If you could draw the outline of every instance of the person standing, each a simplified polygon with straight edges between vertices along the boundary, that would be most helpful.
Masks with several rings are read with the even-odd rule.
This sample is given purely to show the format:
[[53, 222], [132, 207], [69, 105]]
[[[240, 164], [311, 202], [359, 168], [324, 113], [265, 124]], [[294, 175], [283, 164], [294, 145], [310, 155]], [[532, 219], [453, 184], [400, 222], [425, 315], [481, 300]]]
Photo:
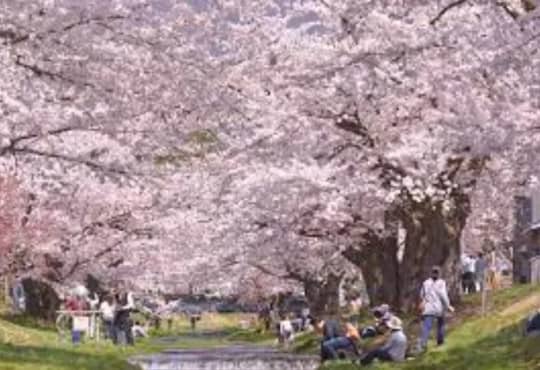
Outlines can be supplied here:
[[291, 342], [292, 342], [294, 334], [294, 331], [292, 323], [288, 314], [286, 314], [283, 318], [280, 323], [280, 331], [279, 335], [280, 335], [279, 341], [283, 344], [285, 349], [288, 349]]
[[76, 345], [80, 344], [82, 340], [85, 330], [88, 330], [88, 324], [84, 324], [87, 318], [84, 313], [87, 309], [87, 305], [83, 289], [78, 287], [74, 290], [74, 294], [69, 297], [66, 301], [65, 306], [66, 310], [69, 311], [72, 319], [72, 343]]
[[115, 307], [114, 302], [112, 296], [108, 295], [101, 304], [99, 308], [105, 329], [105, 335], [106, 339], [111, 339], [116, 344], [116, 337], [113, 324], [115, 313]]
[[89, 316], [90, 323], [89, 324], [89, 336], [90, 338], [94, 338], [96, 336], [98, 327], [97, 312], [100, 300], [98, 294], [95, 292], [93, 295], [93, 299], [88, 296], [86, 298], [87, 304], [90, 311]]
[[445, 333], [445, 315], [447, 311], [454, 312], [454, 309], [451, 305], [448, 295], [446, 283], [441, 277], [441, 269], [437, 266], [433, 266], [431, 273], [431, 277], [426, 280], [422, 286], [420, 295], [422, 312], [422, 328], [419, 345], [419, 351], [425, 351], [427, 348], [427, 344], [434, 321], [437, 321], [437, 345], [444, 345]]
[[475, 277], [474, 279], [475, 264], [474, 260], [468, 254], [463, 254], [461, 258], [462, 275], [461, 279], [462, 281], [462, 288], [463, 294], [467, 294], [472, 293], [471, 287], [474, 283]]
[[484, 257], [483, 253], [479, 252], [477, 260], [476, 258], [475, 267], [475, 278], [478, 289], [481, 293], [484, 289], [484, 285], [486, 276], [487, 266], [487, 262], [484, 258]]
[[133, 296], [132, 292], [125, 292], [117, 297], [117, 308], [114, 321], [114, 326], [116, 335], [116, 339], [118, 344], [123, 344], [134, 345], [134, 341], [132, 333], [132, 328], [133, 324], [131, 320], [130, 313], [135, 308]]

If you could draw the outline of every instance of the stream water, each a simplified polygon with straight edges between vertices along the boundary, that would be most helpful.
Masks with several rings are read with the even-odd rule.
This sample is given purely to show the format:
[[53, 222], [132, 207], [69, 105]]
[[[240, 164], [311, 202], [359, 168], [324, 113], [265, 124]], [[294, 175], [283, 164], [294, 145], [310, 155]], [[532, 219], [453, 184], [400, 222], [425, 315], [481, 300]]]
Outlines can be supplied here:
[[234, 346], [225, 348], [186, 350], [172, 350], [152, 355], [137, 356], [130, 359], [130, 363], [141, 366], [144, 370], [316, 370], [319, 366], [319, 360], [316, 356], [300, 355], [294, 355], [269, 348], [242, 346]]

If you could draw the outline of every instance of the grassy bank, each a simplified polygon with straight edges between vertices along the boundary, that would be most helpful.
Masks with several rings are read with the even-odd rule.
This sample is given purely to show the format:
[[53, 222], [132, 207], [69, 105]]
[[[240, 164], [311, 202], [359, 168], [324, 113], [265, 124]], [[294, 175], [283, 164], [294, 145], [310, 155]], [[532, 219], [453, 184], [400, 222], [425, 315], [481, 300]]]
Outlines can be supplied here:
[[[105, 342], [97, 343], [87, 343], [77, 347], [59, 339], [53, 328], [22, 318], [0, 318], [0, 370], [134, 370], [125, 360], [135, 354], [157, 352], [170, 348], [204, 348], [228, 345], [235, 343], [253, 343], [272, 344], [273, 336], [248, 329], [239, 329], [241, 322], [246, 321], [247, 317], [236, 315], [211, 315], [203, 318], [195, 333], [191, 332], [188, 321], [184, 318], [175, 320], [172, 330], [161, 330], [156, 337], [137, 342], [136, 348], [121, 349]], [[540, 369], [540, 339], [526, 339], [521, 335], [522, 321], [530, 312], [540, 307], [540, 288], [528, 286], [523, 286], [495, 293], [491, 301], [490, 312], [484, 317], [479, 316], [480, 296], [468, 296], [459, 307], [458, 315], [451, 320], [449, 334], [446, 345], [438, 349], [433, 347], [423, 357], [400, 364], [372, 366], [381, 369], [423, 370], [427, 369], [456, 370], [464, 369], [477, 370], [501, 370]], [[294, 345], [294, 351], [302, 353], [318, 353], [319, 340], [314, 334], [306, 334], [298, 337]], [[336, 363], [324, 367], [324, 370], [350, 370], [358, 368], [348, 363]], [[408, 332], [415, 333], [419, 330], [413, 320], [409, 320]]]
[[[485, 317], [479, 316], [480, 296], [467, 297], [461, 307], [461, 313], [451, 321], [451, 328], [445, 345], [436, 349], [432, 344], [428, 353], [419, 358], [407, 361], [401, 364], [377, 364], [371, 368], [387, 369], [422, 370], [426, 369], [459, 370], [463, 369], [478, 370], [511, 370], [540, 369], [540, 338], [530, 339], [524, 338], [522, 334], [524, 318], [533, 311], [540, 308], [540, 288], [528, 286], [523, 286], [496, 293], [491, 300], [491, 309]], [[345, 363], [336, 363], [324, 367], [324, 370], [351, 370], [359, 367]]]
[[87, 342], [75, 348], [70, 342], [60, 340], [54, 328], [22, 317], [6, 317], [0, 318], [0, 370], [132, 370], [136, 370], [126, 362], [127, 358], [135, 354], [159, 352], [171, 348], [205, 348], [221, 346], [239, 342], [261, 343], [269, 340], [268, 336], [260, 334], [253, 330], [245, 330], [239, 329], [239, 322], [243, 320], [243, 316], [233, 315], [211, 315], [205, 316], [198, 327], [196, 332], [191, 332], [189, 325], [185, 319], [177, 319], [171, 331], [165, 330], [158, 332], [158, 336], [139, 341], [134, 348], [120, 348], [104, 341], [99, 343]]

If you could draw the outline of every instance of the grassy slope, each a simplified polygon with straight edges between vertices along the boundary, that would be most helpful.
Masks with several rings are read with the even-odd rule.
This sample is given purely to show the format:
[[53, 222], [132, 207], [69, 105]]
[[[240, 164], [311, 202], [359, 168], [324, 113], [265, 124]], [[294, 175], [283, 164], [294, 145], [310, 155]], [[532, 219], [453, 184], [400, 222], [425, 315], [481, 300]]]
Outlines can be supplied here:
[[[226, 332], [223, 337], [210, 337], [205, 335], [185, 336], [176, 341], [169, 341], [164, 344], [156, 344], [155, 341], [147, 340], [138, 342], [135, 348], [121, 349], [108, 343], [88, 343], [75, 347], [69, 343], [60, 341], [56, 332], [46, 328], [36, 328], [36, 323], [20, 320], [15, 323], [10, 320], [0, 319], [0, 370], [74, 370], [134, 370], [125, 360], [129, 356], [138, 353], [158, 352], [167, 348], [192, 348], [221, 346], [238, 341], [260, 342], [266, 338], [249, 331], [238, 331], [238, 318], [225, 315], [208, 317], [202, 321], [198, 332]], [[174, 332], [164, 332], [159, 334], [173, 336], [188, 333], [188, 325], [185, 320], [177, 321]]]
[[[432, 348], [429, 353], [420, 359], [409, 361], [403, 364], [377, 367], [381, 369], [396, 369], [411, 370], [434, 369], [456, 370], [461, 369], [479, 370], [526, 369], [540, 369], [540, 339], [524, 339], [520, 334], [521, 320], [529, 313], [540, 306], [540, 289], [528, 286], [524, 286], [497, 293], [492, 302], [492, 312], [484, 318], [474, 315], [479, 305], [479, 297], [468, 297], [460, 309], [461, 315], [454, 320], [446, 345], [441, 348]], [[33, 328], [36, 324], [22, 321], [15, 323], [0, 318], [0, 370], [109, 370], [131, 370], [125, 361], [126, 357], [135, 353], [157, 352], [166, 348], [181, 348], [208, 347], [224, 345], [234, 342], [262, 342], [269, 343], [270, 338], [251, 331], [238, 331], [238, 318], [227, 316], [214, 316], [203, 319], [198, 329], [204, 332], [218, 332], [225, 333], [223, 337], [191, 336], [161, 345], [148, 341], [139, 342], [135, 348], [122, 350], [105, 343], [97, 344], [87, 343], [75, 349], [70, 343], [61, 343], [53, 330]], [[296, 349], [302, 351], [317, 351], [318, 339], [310, 335], [300, 338], [296, 345]], [[161, 332], [162, 336], [188, 332], [186, 320], [176, 322], [173, 333]], [[349, 364], [339, 363], [327, 367], [328, 370], [349, 370], [355, 368]]]
[[[522, 286], [497, 293], [493, 298], [490, 313], [484, 317], [474, 315], [472, 308], [479, 307], [479, 296], [468, 297], [462, 308], [462, 312], [467, 312], [466, 316], [455, 319], [445, 345], [439, 348], [432, 347], [428, 353], [419, 359], [411, 360], [401, 364], [379, 365], [372, 368], [387, 369], [420, 370], [431, 369], [458, 370], [462, 369], [479, 370], [499, 370], [540, 369], [540, 339], [527, 339], [522, 336], [523, 320], [531, 311], [540, 308], [540, 289], [529, 286]], [[338, 363], [324, 367], [328, 370], [349, 370], [358, 367], [348, 364]]]

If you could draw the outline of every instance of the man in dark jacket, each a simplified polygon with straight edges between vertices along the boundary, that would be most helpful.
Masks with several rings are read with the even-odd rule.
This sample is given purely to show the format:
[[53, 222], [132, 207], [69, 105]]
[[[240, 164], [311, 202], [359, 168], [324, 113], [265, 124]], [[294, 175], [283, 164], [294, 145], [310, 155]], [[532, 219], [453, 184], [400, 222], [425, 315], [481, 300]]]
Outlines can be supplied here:
[[320, 346], [321, 361], [323, 362], [329, 359], [328, 354], [324, 347], [324, 343], [329, 341], [333, 339], [341, 337], [343, 334], [340, 324], [337, 320], [333, 318], [328, 318], [330, 319], [319, 321], [315, 320], [315, 328], [322, 331], [322, 338]]

